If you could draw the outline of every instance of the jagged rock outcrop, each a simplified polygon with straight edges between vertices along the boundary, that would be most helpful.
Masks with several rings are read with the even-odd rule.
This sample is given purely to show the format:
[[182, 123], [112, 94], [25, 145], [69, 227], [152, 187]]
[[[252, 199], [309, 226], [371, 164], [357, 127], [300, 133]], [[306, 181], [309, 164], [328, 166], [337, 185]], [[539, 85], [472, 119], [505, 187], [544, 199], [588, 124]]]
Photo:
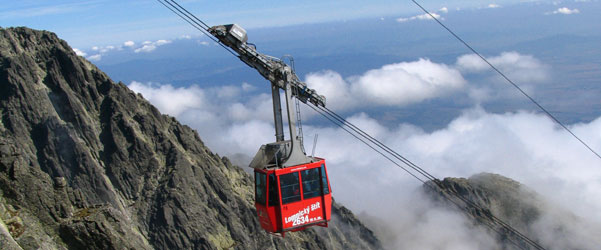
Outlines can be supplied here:
[[30, 30], [26, 28], [0, 29], [0, 243], [3, 249], [297, 249], [380, 249], [380, 241], [345, 208], [336, 204], [331, 228], [291, 233], [284, 238], [265, 234], [257, 221], [253, 204], [253, 184], [251, 178], [227, 159], [211, 152], [203, 143], [195, 131], [158, 111], [141, 96], [134, 93], [121, 83], [115, 83], [91, 63], [76, 55], [68, 45], [51, 32]]
[[[527, 232], [529, 225], [538, 218], [540, 211], [537, 209], [540, 207], [538, 199], [534, 192], [528, 190], [522, 187], [521, 184], [508, 178], [494, 174], [483, 173], [470, 177], [469, 179], [461, 178], [446, 178], [438, 183], [441, 186], [436, 186], [433, 182], [429, 182], [430, 188], [424, 185], [424, 190], [432, 195], [431, 197], [454, 207], [460, 205], [459, 209], [466, 211], [476, 223], [489, 230], [493, 233], [496, 231], [504, 233], [495, 235], [504, 247], [511, 249], [510, 243], [508, 239], [517, 243], [522, 247], [528, 249], [528, 245], [517, 238], [509, 232], [505, 232], [502, 225], [492, 217], [493, 215], [512, 226], [519, 231], [531, 235], [532, 232]], [[471, 202], [475, 205], [468, 205], [465, 201]], [[436, 187], [435, 191], [430, 187]], [[462, 197], [464, 200], [457, 198]]]
[[[451, 206], [467, 212], [475, 225], [484, 228], [497, 239], [499, 249], [538, 249], [532, 245], [525, 242], [514, 234], [508, 231], [496, 220], [491, 216], [494, 216], [546, 249], [596, 249], [601, 244], [599, 227], [588, 224], [579, 217], [570, 212], [550, 203], [532, 190], [518, 182], [506, 177], [497, 174], [481, 173], [468, 178], [445, 178], [438, 186], [431, 182], [423, 186], [423, 190], [434, 200], [439, 204], [446, 206]], [[476, 204], [472, 207], [456, 197], [456, 195]]]

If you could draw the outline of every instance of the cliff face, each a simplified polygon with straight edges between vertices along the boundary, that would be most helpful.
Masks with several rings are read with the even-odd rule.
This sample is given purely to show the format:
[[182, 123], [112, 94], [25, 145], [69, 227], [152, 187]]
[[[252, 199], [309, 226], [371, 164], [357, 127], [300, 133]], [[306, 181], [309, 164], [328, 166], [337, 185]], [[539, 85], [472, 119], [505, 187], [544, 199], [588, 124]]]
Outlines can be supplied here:
[[114, 83], [102, 72], [83, 58], [76, 56], [67, 43], [57, 38], [53, 33], [22, 28], [0, 29], [0, 243], [3, 249], [31, 249], [35, 248], [136, 249], [287, 249], [310, 248], [368, 249], [381, 248], [378, 239], [345, 208], [335, 204], [330, 228], [291, 233], [282, 238], [266, 234], [260, 227], [253, 204], [253, 183], [248, 174], [212, 152], [204, 145], [196, 132], [173, 118], [162, 114], [145, 100], [120, 83]]

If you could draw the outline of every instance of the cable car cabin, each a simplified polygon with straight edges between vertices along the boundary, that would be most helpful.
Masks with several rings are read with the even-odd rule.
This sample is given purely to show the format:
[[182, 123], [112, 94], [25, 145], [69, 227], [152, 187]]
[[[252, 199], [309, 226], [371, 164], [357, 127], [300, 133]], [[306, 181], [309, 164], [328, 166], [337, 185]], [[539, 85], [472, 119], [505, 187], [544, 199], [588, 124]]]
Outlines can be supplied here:
[[[272, 101], [276, 141], [262, 146], [248, 166], [254, 169], [255, 177], [255, 204], [261, 226], [269, 233], [284, 233], [290, 231], [298, 231], [310, 226], [318, 225], [326, 227], [331, 215], [331, 192], [324, 159], [306, 155], [304, 150], [302, 130], [300, 117], [299, 102], [308, 103], [315, 106], [325, 107], [325, 97], [317, 94], [315, 90], [308, 88], [306, 83], [300, 81], [293, 68], [282, 60], [258, 52], [255, 47], [247, 43], [248, 37], [245, 30], [236, 24], [212, 26], [208, 31], [219, 40], [221, 44], [227, 46], [238, 54], [239, 59], [259, 72], [263, 77], [271, 82]], [[283, 110], [287, 112], [289, 135], [290, 140], [285, 140], [283, 124]], [[281, 105], [280, 90], [285, 93], [285, 110]], [[292, 97], [297, 98], [294, 104]], [[313, 150], [315, 149], [315, 139]]]
[[327, 171], [324, 159], [316, 158], [318, 161], [311, 163], [303, 164], [285, 168], [267, 169], [255, 169], [255, 205], [262, 228], [268, 232], [273, 233], [281, 233], [283, 237], [285, 232], [302, 230], [307, 227], [316, 225], [326, 227], [331, 217], [331, 205], [332, 201], [330, 185], [327, 176]]

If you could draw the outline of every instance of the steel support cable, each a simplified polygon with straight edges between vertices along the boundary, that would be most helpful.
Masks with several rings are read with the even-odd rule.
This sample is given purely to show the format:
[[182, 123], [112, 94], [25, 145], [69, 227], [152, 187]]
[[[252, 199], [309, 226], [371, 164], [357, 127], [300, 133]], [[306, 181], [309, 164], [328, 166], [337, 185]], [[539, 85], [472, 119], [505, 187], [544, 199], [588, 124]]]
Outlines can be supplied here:
[[[423, 169], [407, 159], [376, 139], [343, 118], [334, 112], [324, 107], [319, 107], [321, 110], [325, 109], [329, 115], [333, 116], [337, 121], [349, 127], [354, 131], [390, 154], [394, 157], [415, 170], [430, 180], [440, 188], [444, 193], [446, 190], [438, 180], [437, 178], [433, 176]], [[500, 219], [494, 215], [490, 214], [490, 218], [494, 221], [524, 240], [525, 241], [532, 241], [526, 236], [522, 234]], [[457, 193], [455, 190], [449, 190], [452, 194], [462, 201], [467, 205], [476, 209], [485, 210], [483, 207]], [[422, 170], [418, 171], [417, 169]]]
[[[491, 213], [487, 216], [494, 222], [495, 222], [528, 244], [540, 250], [544, 250], [545, 248], [541, 246], [535, 241], [531, 239], [514, 228], [513, 227]], [[459, 194], [454, 190], [450, 190], [454, 196], [466, 203], [466, 205], [470, 206], [477, 209], [484, 210], [486, 209], [467, 198]], [[437, 183], [441, 190], [446, 191], [441, 185]]]
[[[409, 166], [440, 187], [442, 192], [446, 192], [439, 183], [437, 179], [421, 168], [386, 146], [352, 124], [345, 120], [329, 109], [319, 111], [312, 106], [308, 105], [313, 109], [366, 145], [387, 159], [430, 188], [436, 190], [432, 186], [431, 182], [427, 182], [418, 177], [407, 169], [403, 167], [380, 151], [375, 148], [371, 145], [354, 134], [344, 127], [345, 125], [381, 149], [392, 155], [398, 160]], [[179, 7], [177, 7], [165, 0], [165, 2], [158, 0], [157, 1], [204, 34], [232, 54], [237, 57], [239, 56], [236, 54], [213, 37], [210, 33], [207, 32], [208, 26], [206, 24], [173, 0], [170, 1]], [[499, 219], [493, 216], [496, 222], [503, 225], [503, 227], [517, 235], [526, 237]], [[477, 208], [484, 209], [462, 197], [453, 190], [451, 190], [454, 196], [458, 198], [467, 204]], [[442, 196], [460, 208], [467, 211], [470, 214], [468, 210], [446, 196]], [[489, 228], [499, 233], [494, 227], [486, 223]], [[331, 119], [325, 113], [331, 113]], [[332, 118], [333, 118], [339, 121], [335, 122]], [[511, 240], [510, 241], [518, 246], [516, 243]], [[169, 4], [171, 7], [167, 6], [165, 3]]]
[[427, 182], [423, 180], [410, 171], [399, 164], [395, 161], [390, 158], [380, 151], [378, 150], [355, 134], [350, 131], [341, 124], [333, 120], [332, 118], [328, 117], [328, 115], [311, 104], [312, 105], [307, 105], [319, 114], [320, 114], [333, 123], [348, 133], [355, 138], [360, 141], [373, 150], [387, 159], [394, 164], [402, 169], [410, 175], [412, 176], [421, 182], [425, 184], [427, 183]]
[[[195, 19], [191, 18], [187, 13], [188, 13], [192, 14], [184, 8], [173, 0], [170, 1], [174, 3], [179, 7], [179, 8], [175, 6], [171, 3], [166, 0], [162, 0], [164, 1], [178, 11], [181, 15], [175, 12], [173, 12], [193, 26], [199, 30], [205, 35], [213, 41], [218, 44], [230, 53], [235, 56], [238, 57], [238, 55], [229, 48], [223, 44], [218, 40], [211, 34], [208, 32], [209, 26], [201, 20], [196, 17], [193, 15]], [[191, 23], [192, 22], [199, 26], [201, 28], [199, 28]], [[166, 7], [172, 11], [174, 10], [170, 8], [163, 4]], [[182, 16], [183, 15], [187, 17], [187, 19]], [[203, 24], [203, 25], [199, 24], [199, 22]]]
[[367, 138], [373, 143], [379, 146], [384, 149], [391, 154], [427, 178], [431, 180], [436, 182], [437, 178], [430, 174], [426, 171], [401, 155], [384, 144], [378, 140], [374, 138], [345, 119], [329, 109], [325, 107], [321, 108], [325, 110], [329, 113], [342, 123], [352, 128], [359, 133], [364, 135]]
[[[472, 214], [468, 208], [460, 205], [455, 201], [451, 198], [447, 196], [444, 194], [442, 194], [442, 197], [456, 206], [459, 210], [463, 210], [467, 215], [472, 217], [493, 231], [499, 234], [499, 235], [503, 235], [503, 231], [502, 233], [498, 228], [497, 229], [491, 221], [484, 220], [480, 218], [476, 217], [476, 215]], [[508, 241], [517, 247], [524, 250], [528, 250], [529, 249], [525, 248], [520, 244], [514, 241], [514, 239], [510, 238], [506, 238]], [[437, 191], [451, 195], [446, 190], [441, 188], [439, 189], [434, 188], [430, 185], [425, 185], [429, 188], [436, 192]], [[459, 196], [458, 195], [457, 193], [453, 191], [455, 197]], [[506, 227], [502, 227], [507, 230], [508, 230]], [[518, 236], [518, 238], [519, 238], [523, 240], [522, 238]]]
[[[361, 139], [357, 137], [360, 136], [386, 152], [409, 167], [413, 168], [410, 164], [410, 162], [403, 157], [400, 158], [395, 155], [392, 150], [388, 148], [378, 144], [374, 142], [375, 139], [365, 132], [344, 119], [338, 119], [339, 116], [332, 111], [320, 106], [315, 106], [311, 103], [310, 107], [320, 114], [325, 117], [333, 123], [343, 129], [354, 137], [358, 139], [371, 148], [375, 150], [374, 146]], [[427, 172], [423, 173], [415, 169], [415, 170], [427, 179], [436, 183], [437, 179], [430, 176]], [[398, 165], [398, 163], [392, 162], [404, 170], [423, 183], [427, 183], [427, 182], [418, 177], [403, 167]], [[345, 125], [357, 134], [354, 134], [344, 127]], [[386, 156], [385, 156], [388, 160], [393, 161]], [[383, 154], [379, 151], [376, 152]], [[326, 116], [329, 115], [330, 117]]]
[[[166, 0], [163, 1], [165, 1], [174, 8], [178, 10], [178, 12], [182, 14], [188, 18], [188, 20], [190, 20], [203, 29], [203, 34], [204, 34], [229, 52], [233, 55], [237, 57], [239, 56], [235, 53], [229, 48], [221, 43], [220, 41], [215, 38], [208, 32], [209, 26], [201, 20], [199, 19], [173, 0], [170, 1], [174, 3], [179, 7], [175, 6]], [[191, 14], [194, 18], [190, 17]]]
[[[427, 179], [436, 183], [438, 181], [434, 178], [430, 177], [427, 172], [423, 173], [414, 168], [406, 159], [402, 157], [400, 158], [395, 155], [392, 150], [386, 147], [383, 147], [374, 141], [375, 139], [365, 132], [343, 119], [341, 120], [331, 111], [327, 112], [325, 107], [317, 106], [321, 111], [331, 116], [336, 122], [335, 124], [342, 128], [346, 130], [347, 129], [342, 126], [346, 126], [365, 139], [394, 157], [395, 158], [413, 169], [419, 173]], [[410, 172], [404, 168], [403, 168], [406, 172]], [[421, 178], [420, 181], [425, 182]], [[329, 117], [328, 119], [333, 122]], [[367, 142], [361, 140], [365, 143]]]
[[[495, 227], [494, 222], [496, 221], [490, 221], [482, 219], [471, 213], [471, 212], [467, 206], [462, 206], [456, 201], [451, 198], [453, 197], [458, 198], [464, 202], [469, 205], [458, 193], [453, 190], [449, 194], [448, 190], [444, 189], [438, 182], [425, 182], [424, 184], [430, 189], [435, 192], [442, 192], [441, 196], [448, 201], [454, 205], [460, 210], [464, 211], [468, 216], [470, 216], [490, 229], [500, 235], [503, 235], [503, 233], [499, 228]], [[529, 250], [523, 246], [510, 237], [505, 238], [512, 244], [519, 248], [525, 250]], [[511, 232], [515, 234], [510, 226], [502, 226], [502, 228]], [[525, 242], [526, 242], [520, 235], [516, 236]], [[440, 187], [437, 190], [436, 186]], [[478, 204], [474, 206], [479, 207]]]
[[[195, 22], [187, 17], [182, 16], [183, 14], [180, 10], [175, 8], [172, 4], [167, 1], [156, 0], [160, 3], [175, 14], [185, 21], [205, 35], [209, 37], [213, 41], [217, 42], [219, 41], [214, 39], [212, 35], [210, 35], [206, 29], [199, 24]], [[171, 7], [167, 6], [168, 3]]]
[[[172, 1], [162, 0], [169, 5], [174, 9], [178, 11], [181, 15], [185, 16], [186, 20], [190, 20], [192, 22], [198, 27], [204, 31], [202, 32], [206, 35], [211, 33], [208, 33], [208, 26], [204, 25], [203, 25], [189, 15], [185, 9], [181, 9], [179, 5], [173, 5], [175, 4], [172, 4], [176, 2]], [[184, 18], [181, 16], [180, 16], [180, 17]]]
[[[320, 114], [333, 123], [348, 133], [352, 136], [357, 139], [376, 152], [384, 157], [395, 165], [402, 169], [413, 177], [421, 182], [427, 187], [436, 192], [437, 191], [448, 194], [447, 190], [441, 188], [437, 189], [432, 183], [436, 182], [428, 182], [423, 180], [411, 172], [407, 169], [403, 167], [380, 151], [375, 148], [371, 145], [359, 137], [362, 135], [357, 135], [352, 132], [343, 126], [347, 124], [343, 124], [333, 118], [329, 117], [327, 113], [322, 110], [318, 110], [317, 108], [312, 105], [307, 105], [312, 109], [319, 114]], [[442, 194], [442, 197], [450, 202], [455, 205], [458, 209], [463, 210], [469, 215], [476, 217], [470, 213], [467, 207], [462, 206], [448, 196]], [[503, 234], [499, 230], [494, 227], [489, 221], [482, 221], [481, 222], [492, 230], [500, 234]], [[511, 239], [509, 239], [510, 242], [523, 249], [521, 246]], [[454, 196], [457, 196], [456, 192]]]
[[194, 17], [194, 19], [198, 21], [202, 24], [203, 24], [205, 29], [209, 29], [211, 27], [209, 26], [200, 19], [193, 14], [191, 13], [186, 9], [177, 3], [176, 1], [172, 0], [170, 1], [172, 2], [178, 6], [179, 8], [183, 10], [187, 13], [193, 17]]
[[[210, 39], [221, 46], [222, 47], [227, 51], [236, 57], [238, 57], [238, 55], [215, 38], [208, 32], [208, 28], [204, 28], [203, 26], [187, 15], [182, 11], [166, 0], [162, 1], [160, 0], [156, 0], [168, 9], [198, 30]], [[206, 24], [198, 19], [203, 24], [208, 27]], [[170, 7], [166, 4], [168, 4], [173, 7]], [[184, 9], [184, 11], [186, 11], [187, 12], [188, 11]]]
[[[453, 204], [459, 209], [465, 211], [465, 213], [479, 221], [492, 230], [501, 235], [503, 233], [493, 225], [492, 222], [480, 219], [471, 213], [467, 207], [459, 205], [456, 201], [449, 197], [452, 196], [457, 198], [464, 202], [469, 206], [482, 209], [480, 206], [464, 198], [453, 190], [449, 194], [449, 190], [444, 189], [436, 179], [436, 181], [428, 182], [424, 181], [385, 155], [363, 140], [358, 137], [359, 136], [365, 137], [366, 136], [354, 134], [343, 126], [347, 125], [341, 123], [334, 118], [327, 117], [328, 115], [333, 116], [332, 115], [322, 110], [318, 110], [310, 104], [309, 107], [310, 107], [330, 121], [344, 130], [352, 136], [359, 140], [372, 149], [402, 169], [421, 182], [427, 187], [435, 191], [439, 191], [446, 194], [441, 196]], [[498, 218], [491, 214], [491, 217], [494, 217], [493, 222], [499, 223], [507, 231], [511, 232], [528, 244], [531, 244], [523, 237], [525, 237], [510, 226], [504, 223], [500, 223]], [[511, 243], [522, 249], [526, 249], [509, 237], [508, 239]], [[437, 190], [432, 183], [439, 187]]]
[[600, 159], [601, 159], [601, 155], [593, 149], [585, 142], [581, 139], [575, 134], [566, 126], [529, 95], [520, 87], [510, 79], [496, 67], [491, 63], [483, 56], [472, 47], [449, 28], [445, 25], [437, 18], [427, 10], [415, 0], [411, 0], [414, 3], [434, 20], [450, 33], [454, 37], [463, 44], [471, 51], [479, 57], [495, 71], [505, 79], [509, 83], [513, 86], [526, 97], [556, 123], [569, 133], [583, 145]]
[[[568, 128], [554, 116], [535, 100], [529, 95], [520, 87], [510, 79], [496, 67], [486, 59], [483, 55], [478, 52], [460, 37], [427, 10], [415, 0], [411, 0], [415, 4], [446, 30], [459, 41], [480, 58], [509, 83], [517, 89], [521, 93], [526, 97], [556, 123], [569, 133], [596, 156], [601, 160], [601, 156], [594, 150], [585, 142], [576, 135]], [[524, 236], [526, 239], [532, 243], [532, 245], [538, 249], [545, 249], [534, 241]], [[494, 218], [501, 224], [509, 226], [504, 222], [493, 215]], [[515, 233], [522, 235], [519, 231], [515, 230], [514, 234]]]
[[189, 20], [184, 17], [177, 11], [167, 5], [166, 2], [164, 2], [160, 0], [155, 0], [158, 2], [175, 14], [191, 25], [196, 29], [200, 31], [204, 34], [206, 35], [206, 32], [204, 28], [200, 27], [193, 23]]
[[[535, 241], [531, 239], [527, 236], [523, 234], [493, 214], [489, 212], [488, 216], [492, 221], [498, 224], [502, 227], [516, 236], [528, 244], [531, 245], [537, 249], [544, 250], [545, 248], [541, 246]], [[473, 208], [481, 210], [486, 210], [485, 208], [458, 193], [454, 190], [448, 190], [443, 187], [441, 183], [437, 182], [436, 183], [443, 192], [450, 191], [452, 195], [464, 202], [467, 205]]]
[[[432, 182], [425, 182], [412, 173], [410, 174], [430, 188], [436, 190], [430, 183], [433, 183], [438, 186], [441, 192], [446, 193], [459, 199], [464, 202], [467, 206], [481, 210], [486, 210], [484, 208], [474, 202], [459, 194], [454, 190], [446, 190], [438, 180], [426, 171], [377, 140], [365, 132], [332, 111], [324, 107], [317, 106], [317, 109], [310, 105], [309, 106], [332, 122], [343, 129], [354, 137], [358, 139], [399, 167], [409, 173], [409, 171], [388, 157], [383, 155], [383, 153], [375, 149], [374, 147], [358, 137], [360, 136], [371, 142], [397, 159], [421, 174]], [[489, 214], [489, 218], [496, 223], [509, 232], [513, 234], [524, 242], [538, 249], [545, 249], [534, 241], [497, 217], [492, 214]], [[470, 215], [477, 219], [474, 215], [471, 214], [467, 208], [461, 207], [454, 201], [443, 195], [445, 198], [464, 210]], [[359, 135], [354, 134], [342, 126], [346, 126]], [[501, 233], [496, 229], [489, 226], [494, 232]], [[331, 118], [326, 116], [326, 114], [332, 117]], [[517, 243], [516, 245], [522, 248]]]

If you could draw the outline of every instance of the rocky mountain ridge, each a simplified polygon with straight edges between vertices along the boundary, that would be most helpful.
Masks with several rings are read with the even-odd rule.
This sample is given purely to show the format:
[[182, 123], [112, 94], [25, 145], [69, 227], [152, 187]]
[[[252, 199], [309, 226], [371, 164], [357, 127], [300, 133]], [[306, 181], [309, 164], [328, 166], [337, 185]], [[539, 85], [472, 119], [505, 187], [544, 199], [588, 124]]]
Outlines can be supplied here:
[[259, 226], [253, 204], [253, 185], [251, 177], [226, 158], [213, 153], [207, 148], [194, 130], [161, 113], [141, 96], [134, 93], [121, 83], [115, 83], [91, 63], [76, 55], [66, 42], [50, 32], [19, 28], [0, 29], [0, 243], [3, 249], [300, 249], [381, 249], [380, 241], [348, 210], [338, 204], [334, 204], [332, 221], [327, 229], [312, 229], [290, 234], [283, 238], [267, 234]]
[[[516, 181], [498, 174], [486, 173], [481, 173], [467, 178], [445, 178], [435, 190], [424, 185], [423, 190], [428, 196], [441, 206], [450, 207], [461, 210], [462, 214], [469, 213], [474, 226], [480, 227], [496, 239], [499, 249], [538, 249], [532, 245], [525, 242], [514, 234], [508, 231], [497, 221], [493, 220], [493, 215], [545, 249], [597, 249], [601, 242], [600, 233], [601, 227], [588, 223], [582, 218], [575, 215], [557, 204], [553, 204], [531, 189]], [[454, 193], [474, 203], [477, 207], [468, 205], [449, 194]], [[457, 204], [452, 204], [449, 200], [453, 200]]]

